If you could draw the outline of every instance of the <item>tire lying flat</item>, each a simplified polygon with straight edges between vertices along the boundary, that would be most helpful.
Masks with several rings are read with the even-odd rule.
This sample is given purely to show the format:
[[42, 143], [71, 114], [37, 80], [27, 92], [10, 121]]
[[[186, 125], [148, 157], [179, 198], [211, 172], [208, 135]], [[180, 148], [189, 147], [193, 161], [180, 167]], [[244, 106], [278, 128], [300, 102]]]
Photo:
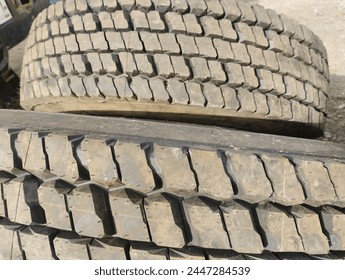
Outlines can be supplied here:
[[15, 111], [1, 111], [0, 150], [0, 233], [0, 257], [7, 259], [108, 259], [250, 258], [341, 258], [345, 249], [345, 212], [345, 147], [339, 144], [235, 131], [204, 126], [111, 118]]
[[[329, 76], [326, 50], [321, 40], [306, 27], [283, 15], [278, 15], [275, 11], [235, 0], [219, 1], [188, 0], [108, 1], [67, 0], [58, 2], [39, 14], [33, 24], [28, 38], [22, 71], [21, 104], [24, 108], [41, 111], [72, 112], [134, 116], [217, 124], [260, 131], [300, 134], [309, 127], [313, 131], [322, 129], [325, 115]], [[288, 132], [298, 127], [300, 131]]]

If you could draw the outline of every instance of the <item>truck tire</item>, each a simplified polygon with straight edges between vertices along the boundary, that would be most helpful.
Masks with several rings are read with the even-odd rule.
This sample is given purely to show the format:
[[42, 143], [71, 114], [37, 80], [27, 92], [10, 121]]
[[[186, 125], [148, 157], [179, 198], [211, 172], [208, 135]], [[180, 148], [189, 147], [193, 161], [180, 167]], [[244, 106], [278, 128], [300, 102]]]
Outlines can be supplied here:
[[258, 134], [208, 126], [76, 115], [14, 111], [1, 111], [0, 150], [0, 257], [7, 259], [191, 259], [243, 258], [255, 259], [278, 258], [340, 258], [345, 252], [345, 145], [319, 141]]
[[321, 40], [306, 27], [287, 17], [269, 9], [235, 0], [217, 1], [192, 0], [102, 1], [68, 0], [58, 2], [40, 13], [33, 23], [27, 42], [22, 70], [21, 104], [24, 109], [43, 111], [68, 112], [84, 112], [95, 114], [130, 116], [211, 124], [293, 135], [319, 134], [323, 127], [327, 101], [329, 76], [326, 50]]

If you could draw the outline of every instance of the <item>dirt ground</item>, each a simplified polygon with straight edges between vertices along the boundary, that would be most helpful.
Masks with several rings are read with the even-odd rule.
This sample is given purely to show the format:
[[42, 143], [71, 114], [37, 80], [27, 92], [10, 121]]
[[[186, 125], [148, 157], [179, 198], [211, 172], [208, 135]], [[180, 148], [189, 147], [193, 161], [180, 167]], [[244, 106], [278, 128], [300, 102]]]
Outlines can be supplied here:
[[[261, 4], [265, 7], [274, 9], [280, 13], [284, 13], [296, 19], [307, 26], [323, 40], [328, 51], [331, 79], [330, 85], [331, 91], [328, 110], [328, 116], [324, 135], [324, 139], [336, 142], [345, 142], [345, 55], [342, 54], [345, 47], [345, 0], [288, 0], [246, 0], [244, 1]], [[21, 60], [24, 49], [24, 41], [10, 51], [10, 66], [18, 73], [20, 72]]]

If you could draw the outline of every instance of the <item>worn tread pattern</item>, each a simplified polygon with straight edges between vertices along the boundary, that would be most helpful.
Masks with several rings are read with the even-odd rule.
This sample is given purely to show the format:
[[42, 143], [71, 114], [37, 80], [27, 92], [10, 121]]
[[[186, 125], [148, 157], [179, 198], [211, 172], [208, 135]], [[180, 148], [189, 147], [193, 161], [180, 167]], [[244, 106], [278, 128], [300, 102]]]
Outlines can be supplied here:
[[252, 254], [240, 253], [234, 250], [214, 249], [205, 249], [188, 246], [178, 249], [160, 246], [150, 243], [143, 243], [120, 239], [115, 237], [99, 238], [94, 238], [78, 235], [74, 232], [58, 230], [54, 228], [39, 226], [27, 226], [13, 223], [5, 218], [0, 220], [0, 231], [2, 235], [0, 260], [344, 260], [345, 258], [343, 251], [332, 251], [322, 254], [310, 254], [294, 252], [283, 253], [279, 252], [263, 251], [259, 254]]
[[[2, 123], [0, 144], [7, 152], [1, 160], [6, 163], [0, 168], [0, 231], [4, 237], [0, 242], [2, 258], [47, 259], [73, 259], [132, 258], [168, 258], [172, 259], [195, 258], [210, 258], [207, 252], [211, 250], [210, 256], [227, 258], [228, 254], [246, 254], [260, 257], [264, 250], [275, 253], [295, 252], [310, 255], [327, 255], [332, 251], [343, 251], [345, 247], [344, 231], [345, 225], [344, 197], [341, 192], [345, 182], [333, 174], [345, 167], [345, 157], [324, 155], [313, 152], [302, 151], [303, 155], [271, 150], [269, 140], [259, 148], [245, 150], [237, 148], [229, 141], [226, 145], [202, 144], [185, 140], [166, 142], [136, 133], [136, 137], [129, 138], [124, 130], [116, 134], [82, 132], [79, 120], [74, 132], [45, 130], [28, 128], [24, 130], [20, 129], [21, 123], [8, 127]], [[98, 165], [90, 164], [90, 157], [100, 157], [101, 152], [105, 160]], [[76, 165], [74, 176], [65, 176], [66, 170]], [[88, 118], [88, 123], [96, 120], [103, 121], [107, 118]], [[16, 244], [10, 253], [5, 244]], [[41, 155], [36, 163], [29, 157], [35, 155]], [[187, 130], [193, 133], [193, 125]], [[54, 115], [55, 124], [59, 115]], [[306, 144], [313, 141], [303, 140]], [[294, 191], [291, 195], [291, 183]]]
[[[171, 114], [188, 115], [190, 119], [202, 118], [199, 109], [205, 111], [204, 115], [225, 117], [230, 114], [238, 117], [281, 120], [308, 124], [321, 129], [326, 110], [329, 76], [326, 50], [320, 40], [306, 27], [300, 25], [284, 16], [256, 5], [252, 6], [241, 1], [213, 3], [187, 1], [183, 7], [173, 1], [154, 1], [145, 9], [133, 0], [129, 6], [124, 1], [110, 8], [101, 0], [95, 6], [84, 0], [64, 0], [64, 8], [54, 9], [58, 15], [47, 17], [43, 11], [34, 22], [27, 42], [22, 74], [21, 105], [27, 109], [58, 111], [77, 111], [82, 110], [98, 112], [111, 111], [116, 114], [147, 114], [165, 118]], [[200, 88], [196, 90], [204, 99], [201, 103], [196, 96], [195, 87], [189, 87], [190, 82], [197, 83]], [[272, 106], [268, 99], [271, 94], [279, 100], [280, 106]], [[234, 89], [230, 107], [226, 98], [230, 88]], [[258, 103], [254, 98], [259, 92], [267, 97]], [[161, 79], [161, 86], [157, 91], [153, 79]], [[243, 88], [247, 93], [245, 98], [241, 98]], [[161, 90], [168, 96], [161, 100]], [[185, 96], [176, 98], [176, 91]], [[120, 104], [115, 108], [111, 108], [115, 104]], [[176, 103], [181, 107], [174, 107]]]

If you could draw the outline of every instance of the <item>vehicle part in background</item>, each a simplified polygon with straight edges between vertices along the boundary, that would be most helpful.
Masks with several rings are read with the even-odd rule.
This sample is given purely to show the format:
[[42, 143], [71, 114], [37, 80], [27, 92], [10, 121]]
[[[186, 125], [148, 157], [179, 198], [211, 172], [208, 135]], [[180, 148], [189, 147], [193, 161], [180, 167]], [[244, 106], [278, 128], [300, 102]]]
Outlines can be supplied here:
[[98, 114], [134, 116], [212, 124], [243, 128], [251, 130], [303, 136], [319, 134], [323, 127], [327, 101], [329, 76], [326, 50], [321, 40], [306, 27], [272, 10], [266, 10], [260, 6], [234, 0], [220, 1], [174, 1], [150, 0], [141, 2], [129, 1], [102, 1], [68, 0], [56, 4], [41, 12], [34, 22], [27, 42], [22, 71], [21, 106], [27, 109], [42, 111], [83, 112]]
[[11, 48], [23, 40], [24, 40], [28, 33], [32, 22], [39, 12], [48, 7], [51, 2], [48, 0], [0, 0], [0, 43], [4, 44]]
[[0, 97], [0, 104], [1, 108], [5, 108], [10, 107], [5, 104], [11, 104], [11, 108], [18, 107], [19, 109], [19, 105], [16, 101], [18, 99], [20, 83], [19, 78], [15, 72], [9, 67], [9, 58], [7, 46], [3, 44], [4, 45], [0, 45], [0, 86], [1, 90]]
[[326, 142], [252, 133], [208, 126], [113, 118], [5, 110], [0, 112], [0, 183], [0, 258], [48, 259], [118, 259], [193, 258], [229, 258], [233, 256], [251, 258], [282, 257], [325, 258], [344, 254], [345, 248], [345, 146]]

